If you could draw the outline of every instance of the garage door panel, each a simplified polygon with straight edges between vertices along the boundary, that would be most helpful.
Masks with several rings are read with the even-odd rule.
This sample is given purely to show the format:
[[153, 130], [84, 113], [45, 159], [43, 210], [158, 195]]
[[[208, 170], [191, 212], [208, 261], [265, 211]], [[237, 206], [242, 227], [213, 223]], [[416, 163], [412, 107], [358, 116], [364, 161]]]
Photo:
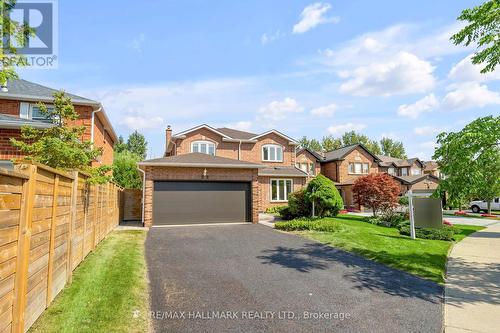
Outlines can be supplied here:
[[241, 222], [249, 220], [250, 192], [250, 185], [246, 183], [210, 182], [155, 182], [153, 201], [153, 224], [158, 225], [204, 223], [216, 223]]

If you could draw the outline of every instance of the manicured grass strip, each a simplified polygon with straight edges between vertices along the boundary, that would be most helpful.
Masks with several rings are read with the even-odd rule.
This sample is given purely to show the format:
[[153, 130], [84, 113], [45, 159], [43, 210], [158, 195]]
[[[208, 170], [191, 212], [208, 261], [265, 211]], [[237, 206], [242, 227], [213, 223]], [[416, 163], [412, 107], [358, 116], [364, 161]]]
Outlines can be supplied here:
[[[378, 262], [434, 281], [439, 283], [443, 283], [448, 252], [453, 243], [448, 241], [419, 239], [413, 240], [406, 236], [400, 235], [398, 229], [384, 227], [362, 222], [360, 216], [344, 215], [336, 218], [324, 218], [329, 223], [336, 222], [341, 226], [336, 232], [301, 231], [297, 233], [320, 242], [352, 252]], [[457, 242], [468, 235], [484, 227], [461, 225], [454, 225], [461, 230], [454, 237]]]
[[148, 332], [149, 301], [144, 254], [144, 247], [145, 231], [115, 231], [110, 234], [81, 264], [74, 272], [72, 284], [65, 288], [56, 298], [52, 304], [36, 322], [29, 332]]

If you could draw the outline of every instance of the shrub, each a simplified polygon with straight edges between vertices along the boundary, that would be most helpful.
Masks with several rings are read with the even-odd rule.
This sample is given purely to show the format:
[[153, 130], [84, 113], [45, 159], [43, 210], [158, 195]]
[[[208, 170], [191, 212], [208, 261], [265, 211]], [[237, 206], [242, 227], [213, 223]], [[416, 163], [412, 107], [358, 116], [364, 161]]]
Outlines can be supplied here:
[[293, 215], [290, 210], [288, 206], [286, 206], [282, 209], [281, 209], [279, 213], [281, 218], [284, 220], [291, 220], [295, 218], [296, 216]]
[[406, 217], [406, 214], [394, 212], [395, 211], [388, 211], [382, 216], [382, 220], [386, 222], [387, 222], [388, 226], [393, 227], [397, 227], [403, 222], [409, 218], [410, 217]]
[[409, 204], [409, 198], [405, 196], [401, 196], [398, 201], [399, 205], [404, 206], [408, 206]]
[[[441, 228], [416, 228], [416, 237], [421, 239], [442, 240], [449, 241], [453, 240], [453, 237], [457, 231], [455, 227], [445, 226]], [[405, 225], [400, 228], [400, 234], [410, 236], [410, 225]]]
[[281, 211], [286, 208], [288, 207], [286, 206], [272, 206], [274, 207], [270, 207], [265, 210], [265, 213], [272, 214], [281, 214]]
[[336, 232], [340, 230], [341, 226], [338, 222], [331, 220], [324, 220], [308, 218], [301, 218], [286, 222], [279, 222], [275, 223], [275, 228], [279, 230], [288, 231], [308, 231], [331, 232]]
[[288, 198], [288, 207], [291, 214], [296, 217], [307, 217], [311, 215], [311, 206], [306, 197], [306, 189], [302, 189], [297, 191], [290, 194]]
[[341, 197], [333, 182], [333, 181], [320, 174], [310, 181], [306, 189], [305, 196], [306, 200], [312, 205], [313, 200], [315, 204], [315, 214], [320, 217], [331, 216], [336, 216], [343, 207], [343, 202]]

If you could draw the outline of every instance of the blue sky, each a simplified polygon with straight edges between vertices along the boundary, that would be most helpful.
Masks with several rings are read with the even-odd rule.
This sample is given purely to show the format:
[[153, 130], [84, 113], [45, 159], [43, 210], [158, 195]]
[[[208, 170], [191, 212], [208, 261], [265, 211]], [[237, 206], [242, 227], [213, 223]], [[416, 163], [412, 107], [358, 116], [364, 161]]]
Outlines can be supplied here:
[[59, 66], [57, 70], [21, 70], [23, 78], [92, 98], [102, 102], [118, 133], [126, 136], [135, 129], [145, 134], [150, 146], [149, 157], [160, 157], [164, 148], [164, 129], [168, 123], [177, 132], [202, 123], [218, 126], [230, 126], [254, 132], [275, 128], [298, 139], [304, 135], [318, 139], [329, 134], [339, 136], [345, 131], [354, 129], [376, 139], [386, 136], [403, 141], [409, 155], [429, 159], [432, 154], [436, 132], [459, 129], [476, 117], [500, 113], [500, 71], [484, 76], [466, 59], [475, 49], [451, 45], [448, 37], [462, 26], [455, 20], [462, 9], [478, 5], [481, 1], [271, 1], [191, 1], [98, 1], [59, 1]]

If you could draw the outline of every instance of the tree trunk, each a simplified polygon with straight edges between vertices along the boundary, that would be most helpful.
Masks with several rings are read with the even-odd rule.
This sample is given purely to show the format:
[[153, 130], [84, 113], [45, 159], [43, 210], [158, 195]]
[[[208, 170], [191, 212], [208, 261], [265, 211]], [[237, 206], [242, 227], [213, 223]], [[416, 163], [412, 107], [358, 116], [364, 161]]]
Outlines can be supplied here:
[[375, 207], [371, 208], [373, 209], [373, 216], [376, 217], [376, 208]]

